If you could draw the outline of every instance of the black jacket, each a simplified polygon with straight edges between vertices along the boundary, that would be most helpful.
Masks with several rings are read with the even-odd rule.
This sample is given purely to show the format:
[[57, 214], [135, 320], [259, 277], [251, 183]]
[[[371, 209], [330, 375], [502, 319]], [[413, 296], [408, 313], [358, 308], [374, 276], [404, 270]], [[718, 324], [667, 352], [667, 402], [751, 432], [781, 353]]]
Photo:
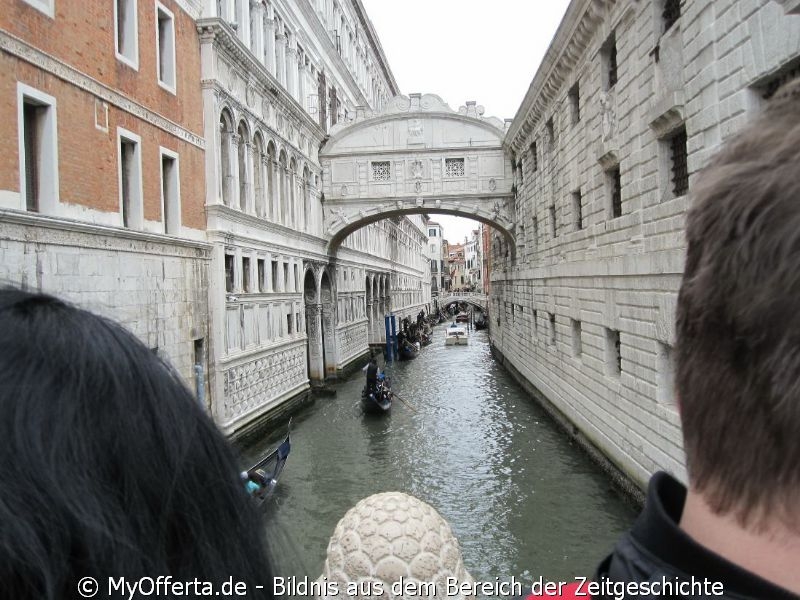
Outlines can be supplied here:
[[[617, 543], [613, 552], [599, 566], [594, 581], [607, 586], [600, 594], [591, 597], [601, 599], [684, 598], [717, 600], [721, 599], [800, 600], [798, 596], [765, 580], [712, 552], [696, 542], [678, 527], [686, 496], [686, 488], [667, 473], [661, 472], [654, 475], [650, 482], [645, 507], [632, 528]], [[660, 584], [664, 581], [673, 583], [684, 582], [681, 591], [690, 593], [672, 595], [659, 588], [656, 593], [643, 594], [641, 586], [634, 595], [627, 591], [620, 592], [621, 585], [629, 583], [639, 586], [644, 582]], [[723, 595], [716, 594], [710, 586], [715, 583]], [[611, 585], [617, 585], [616, 594]], [[695, 588], [685, 587], [692, 583]], [[710, 583], [704, 586], [704, 580]]]

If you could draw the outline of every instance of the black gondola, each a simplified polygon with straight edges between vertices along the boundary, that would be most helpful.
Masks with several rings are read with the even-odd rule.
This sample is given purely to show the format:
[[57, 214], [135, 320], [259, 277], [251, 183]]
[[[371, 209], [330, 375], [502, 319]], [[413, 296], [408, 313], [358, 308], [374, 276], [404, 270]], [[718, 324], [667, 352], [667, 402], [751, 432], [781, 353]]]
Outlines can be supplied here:
[[388, 383], [385, 379], [376, 384], [371, 391], [366, 384], [362, 390], [361, 402], [365, 412], [378, 413], [383, 413], [387, 412], [391, 409], [392, 401], [392, 393]]
[[476, 330], [481, 330], [487, 328], [487, 320], [485, 317], [484, 313], [479, 311], [476, 315], [474, 321], [474, 326]]
[[398, 350], [399, 358], [402, 360], [410, 360], [416, 358], [420, 350], [414, 345], [410, 343], [405, 343], [400, 346]]
[[291, 450], [291, 418], [287, 427], [287, 435], [281, 444], [267, 456], [246, 471], [249, 479], [259, 485], [259, 489], [252, 492], [252, 496], [257, 505], [261, 505], [273, 494], [277, 485], [278, 479], [283, 470]]

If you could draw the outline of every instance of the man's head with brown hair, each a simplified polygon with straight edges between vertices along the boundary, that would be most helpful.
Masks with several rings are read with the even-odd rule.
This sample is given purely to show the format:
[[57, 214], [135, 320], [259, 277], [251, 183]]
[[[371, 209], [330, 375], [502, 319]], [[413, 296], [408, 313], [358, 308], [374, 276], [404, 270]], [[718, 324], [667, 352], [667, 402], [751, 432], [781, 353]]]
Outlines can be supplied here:
[[742, 525], [760, 527], [767, 515], [778, 517], [791, 527], [800, 529], [800, 80], [793, 81], [776, 94], [764, 114], [730, 142], [700, 175], [693, 189], [687, 226], [688, 252], [677, 308], [677, 382], [690, 482], [705, 498], [715, 513], [734, 515]]

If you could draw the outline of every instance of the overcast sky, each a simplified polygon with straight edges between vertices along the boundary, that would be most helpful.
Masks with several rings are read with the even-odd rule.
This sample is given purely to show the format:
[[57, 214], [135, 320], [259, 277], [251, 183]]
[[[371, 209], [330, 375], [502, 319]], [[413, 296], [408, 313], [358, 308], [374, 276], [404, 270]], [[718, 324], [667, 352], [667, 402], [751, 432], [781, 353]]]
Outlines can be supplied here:
[[[568, 0], [414, 0], [393, 2], [386, 0], [361, 0], [373, 23], [401, 93], [436, 93], [456, 111], [467, 100], [474, 100], [485, 108], [485, 116], [513, 118], [569, 4]], [[433, 219], [442, 224], [446, 240], [460, 242], [477, 224], [469, 220], [443, 215], [431, 215]]]

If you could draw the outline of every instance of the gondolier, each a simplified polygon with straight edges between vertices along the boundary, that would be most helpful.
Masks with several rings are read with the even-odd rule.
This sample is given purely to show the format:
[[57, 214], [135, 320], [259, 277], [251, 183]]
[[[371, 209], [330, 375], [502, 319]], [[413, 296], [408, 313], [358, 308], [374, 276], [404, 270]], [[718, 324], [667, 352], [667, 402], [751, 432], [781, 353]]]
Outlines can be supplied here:
[[378, 377], [381, 371], [374, 357], [372, 357], [369, 362], [362, 370], [362, 371], [366, 372], [366, 385], [369, 390], [374, 390], [377, 383]]

